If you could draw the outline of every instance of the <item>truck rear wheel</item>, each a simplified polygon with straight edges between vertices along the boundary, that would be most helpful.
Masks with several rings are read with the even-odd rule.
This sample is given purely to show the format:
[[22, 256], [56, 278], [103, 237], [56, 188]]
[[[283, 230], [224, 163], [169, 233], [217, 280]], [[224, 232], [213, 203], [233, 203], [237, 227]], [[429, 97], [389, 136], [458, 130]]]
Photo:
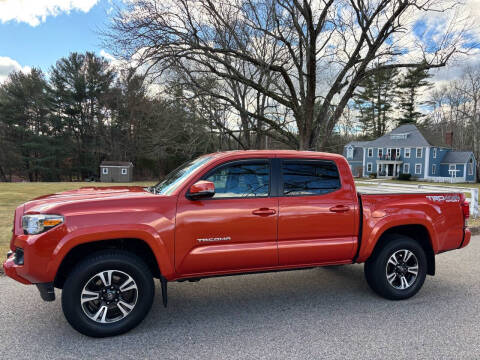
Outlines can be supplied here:
[[66, 318], [73, 328], [85, 335], [95, 337], [102, 337], [118, 335], [126, 332], [138, 325], [148, 313], [152, 305], [154, 293], [154, 284], [152, 275], [147, 265], [136, 255], [123, 251], [113, 250], [96, 252], [90, 257], [79, 263], [68, 276], [64, 285], [62, 293], [62, 307]]
[[367, 282], [374, 291], [381, 296], [393, 300], [400, 300], [409, 298], [416, 294], [423, 285], [426, 277], [427, 267], [427, 260], [425, 252], [418, 242], [406, 236], [400, 235], [392, 235], [381, 249], [375, 251], [365, 264], [364, 269]]

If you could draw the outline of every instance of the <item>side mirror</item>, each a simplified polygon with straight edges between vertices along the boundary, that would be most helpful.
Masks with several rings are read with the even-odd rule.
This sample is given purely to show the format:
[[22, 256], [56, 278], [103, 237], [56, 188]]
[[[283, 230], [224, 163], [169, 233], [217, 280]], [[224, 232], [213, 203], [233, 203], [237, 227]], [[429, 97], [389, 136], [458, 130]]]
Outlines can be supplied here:
[[187, 195], [190, 200], [197, 200], [201, 199], [210, 198], [214, 196], [215, 192], [215, 187], [213, 182], [202, 180], [200, 180], [191, 186], [189, 191]]

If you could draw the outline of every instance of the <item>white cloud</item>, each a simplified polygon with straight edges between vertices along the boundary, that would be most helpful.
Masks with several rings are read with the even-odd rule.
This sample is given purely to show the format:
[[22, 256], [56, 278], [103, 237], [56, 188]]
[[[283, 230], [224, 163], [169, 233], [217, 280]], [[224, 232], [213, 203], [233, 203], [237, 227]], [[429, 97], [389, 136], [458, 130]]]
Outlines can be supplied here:
[[32, 69], [28, 66], [23, 66], [23, 67], [16, 61], [15, 60], [8, 57], [4, 57], [0, 56], [0, 84], [4, 82], [7, 78], [9, 73], [13, 72], [11, 71], [17, 71], [28, 72]]
[[0, 22], [4, 23], [9, 21], [24, 22], [32, 26], [36, 26], [45, 21], [48, 16], [56, 16], [62, 13], [68, 13], [74, 10], [85, 12], [88, 12], [99, 0], [0, 0]]

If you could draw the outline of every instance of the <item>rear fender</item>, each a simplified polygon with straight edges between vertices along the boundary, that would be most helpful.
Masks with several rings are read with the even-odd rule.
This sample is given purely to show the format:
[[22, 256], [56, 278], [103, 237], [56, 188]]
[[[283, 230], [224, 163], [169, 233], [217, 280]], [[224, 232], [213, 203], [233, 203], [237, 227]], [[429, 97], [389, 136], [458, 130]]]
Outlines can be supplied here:
[[398, 226], [417, 225], [423, 226], [428, 232], [430, 244], [432, 247], [434, 253], [438, 253], [438, 243], [435, 235], [435, 231], [432, 225], [432, 219], [430, 218], [424, 213], [419, 212], [415, 213], [409, 212], [408, 217], [404, 214], [398, 214], [379, 217], [364, 216], [363, 225], [363, 232], [361, 242], [361, 247], [357, 261], [359, 263], [365, 262], [369, 258], [373, 251], [381, 236], [388, 230]]

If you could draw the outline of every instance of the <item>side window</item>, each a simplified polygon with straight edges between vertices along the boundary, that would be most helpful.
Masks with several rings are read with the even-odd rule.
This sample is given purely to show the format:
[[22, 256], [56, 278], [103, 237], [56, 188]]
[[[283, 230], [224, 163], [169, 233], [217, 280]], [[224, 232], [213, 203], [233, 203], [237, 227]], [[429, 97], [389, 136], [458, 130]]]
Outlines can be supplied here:
[[269, 162], [258, 162], [238, 163], [221, 167], [208, 175], [205, 180], [215, 183], [215, 194], [213, 198], [233, 198], [264, 197], [269, 195], [270, 179], [270, 169]]
[[340, 180], [337, 168], [334, 162], [330, 161], [284, 161], [282, 165], [283, 187], [283, 196], [319, 195], [324, 194], [337, 190], [341, 187]]

